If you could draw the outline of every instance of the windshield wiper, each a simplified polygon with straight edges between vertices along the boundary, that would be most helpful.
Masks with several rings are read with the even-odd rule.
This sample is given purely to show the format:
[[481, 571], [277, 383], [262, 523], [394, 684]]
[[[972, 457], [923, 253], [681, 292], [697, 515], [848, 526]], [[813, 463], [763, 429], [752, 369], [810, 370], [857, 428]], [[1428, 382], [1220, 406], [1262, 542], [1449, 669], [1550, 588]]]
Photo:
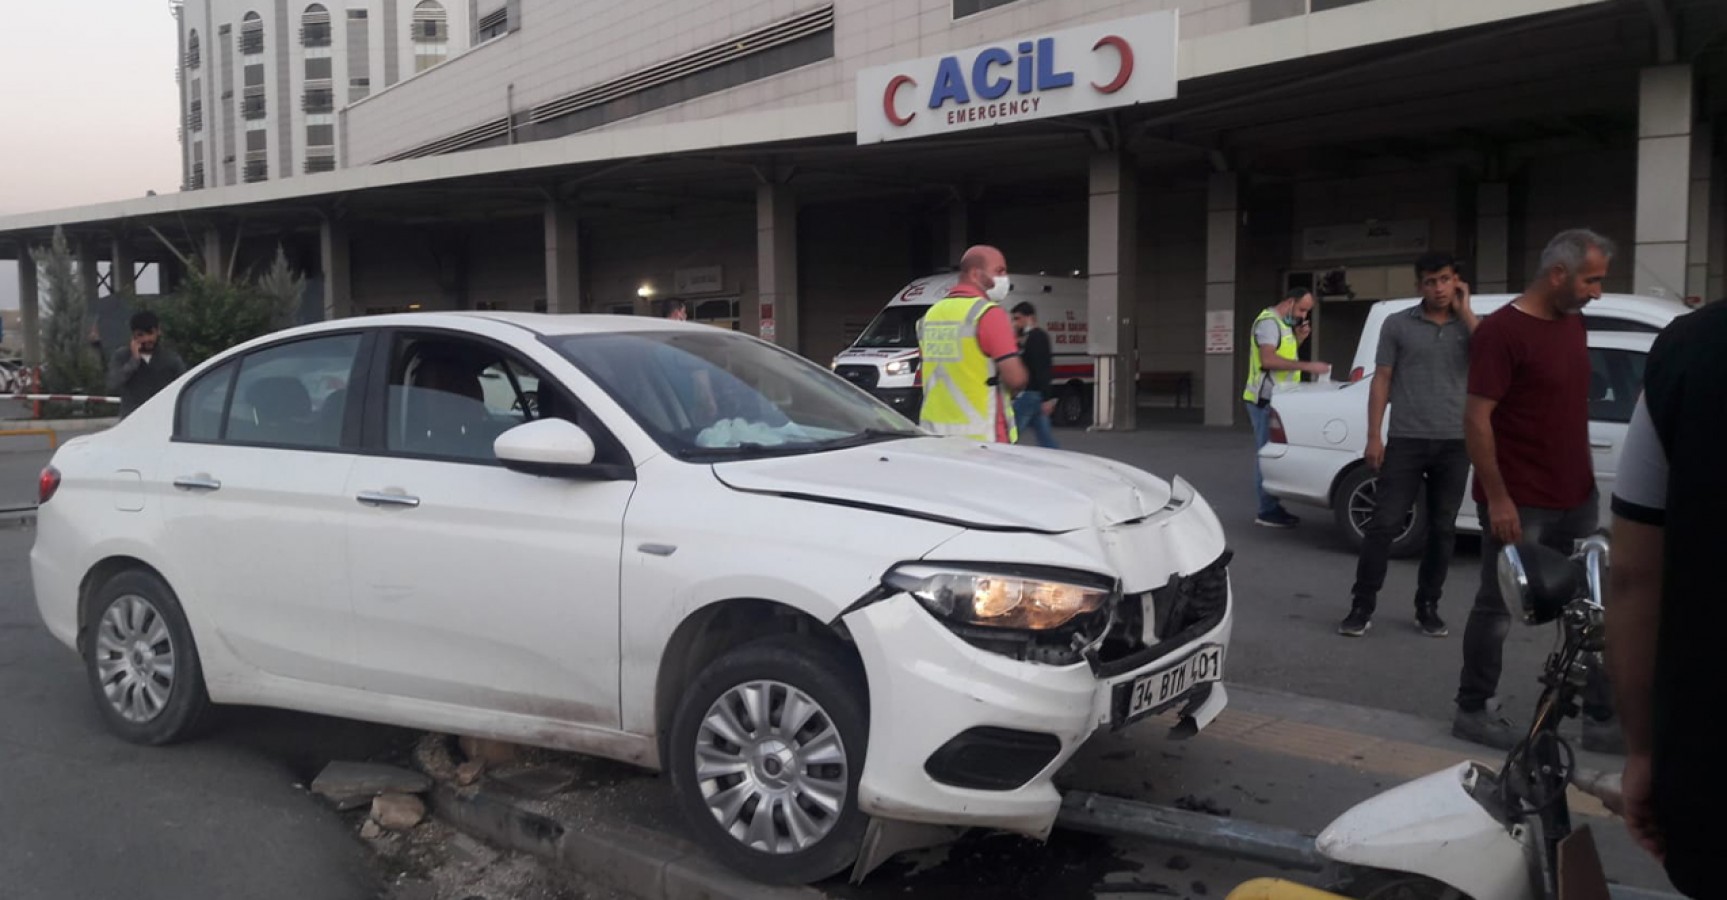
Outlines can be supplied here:
[[877, 428], [867, 428], [854, 434], [819, 442], [816, 447], [824, 450], [844, 448], [891, 440], [907, 439], [922, 436], [922, 432], [893, 430]]

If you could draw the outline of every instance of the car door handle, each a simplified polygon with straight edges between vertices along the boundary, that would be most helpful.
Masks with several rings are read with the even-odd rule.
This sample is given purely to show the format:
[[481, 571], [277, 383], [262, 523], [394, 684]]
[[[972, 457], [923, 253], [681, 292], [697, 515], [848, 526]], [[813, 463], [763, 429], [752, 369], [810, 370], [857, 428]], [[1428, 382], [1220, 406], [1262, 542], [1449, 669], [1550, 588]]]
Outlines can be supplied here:
[[1595, 449], [1612, 449], [1614, 445], [1612, 441], [1606, 441], [1592, 440], [1589, 445]]
[[375, 492], [369, 491], [358, 494], [356, 498], [360, 503], [370, 506], [391, 506], [411, 508], [417, 508], [420, 504], [420, 498], [403, 493], [391, 492]]
[[181, 490], [194, 491], [215, 491], [221, 489], [221, 482], [205, 474], [198, 474], [178, 477], [173, 480], [173, 486]]

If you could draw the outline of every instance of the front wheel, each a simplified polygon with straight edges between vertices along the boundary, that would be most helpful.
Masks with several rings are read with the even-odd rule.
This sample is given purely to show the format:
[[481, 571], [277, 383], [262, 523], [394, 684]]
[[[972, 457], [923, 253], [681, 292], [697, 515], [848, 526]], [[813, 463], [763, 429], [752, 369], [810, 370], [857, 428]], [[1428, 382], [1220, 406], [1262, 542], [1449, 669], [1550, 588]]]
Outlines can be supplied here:
[[1354, 873], [1331, 890], [1355, 900], [1471, 900], [1466, 895], [1454, 888], [1424, 876], [1405, 873], [1370, 869]]
[[[1358, 553], [1364, 544], [1367, 530], [1377, 510], [1377, 476], [1365, 465], [1359, 465], [1341, 480], [1333, 498], [1333, 510], [1336, 523], [1353, 549]], [[1426, 498], [1419, 493], [1391, 547], [1391, 556], [1395, 558], [1408, 558], [1421, 554], [1426, 538]]]
[[669, 741], [669, 769], [678, 799], [702, 843], [731, 867], [761, 882], [803, 885], [835, 875], [855, 862], [868, 818], [856, 806], [868, 735], [867, 690], [861, 671], [832, 645], [788, 634], [742, 645], [713, 662], [690, 684], [674, 714]]
[[107, 727], [119, 736], [136, 744], [157, 745], [172, 743], [195, 734], [211, 707], [203, 683], [200, 661], [183, 610], [171, 589], [159, 578], [149, 572], [133, 570], [120, 573], [99, 587], [95, 596], [83, 649], [89, 685]]

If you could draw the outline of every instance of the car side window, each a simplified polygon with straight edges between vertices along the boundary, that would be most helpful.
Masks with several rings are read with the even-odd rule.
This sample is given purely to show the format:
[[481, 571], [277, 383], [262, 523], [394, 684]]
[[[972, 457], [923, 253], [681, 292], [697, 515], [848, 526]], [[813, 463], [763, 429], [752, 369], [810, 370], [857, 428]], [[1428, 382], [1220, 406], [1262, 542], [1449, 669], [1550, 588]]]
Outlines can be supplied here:
[[1646, 357], [1644, 353], [1619, 349], [1591, 348], [1590, 419], [1597, 421], [1627, 424], [1631, 419], [1641, 387]]
[[348, 388], [362, 339], [357, 333], [302, 340], [257, 351], [244, 357], [234, 384], [223, 436], [226, 442], [312, 449], [335, 449], [341, 446], [344, 417], [350, 395]]
[[210, 442], [220, 440], [224, 415], [237, 365], [230, 361], [202, 375], [184, 390], [180, 397], [175, 426], [175, 438], [182, 440]]
[[385, 447], [392, 452], [472, 462], [495, 463], [493, 445], [497, 437], [514, 426], [552, 415], [576, 421], [572, 411], [558, 410], [554, 392], [542, 393], [538, 377], [520, 360], [483, 342], [440, 336], [399, 336], [392, 354], [386, 402]]

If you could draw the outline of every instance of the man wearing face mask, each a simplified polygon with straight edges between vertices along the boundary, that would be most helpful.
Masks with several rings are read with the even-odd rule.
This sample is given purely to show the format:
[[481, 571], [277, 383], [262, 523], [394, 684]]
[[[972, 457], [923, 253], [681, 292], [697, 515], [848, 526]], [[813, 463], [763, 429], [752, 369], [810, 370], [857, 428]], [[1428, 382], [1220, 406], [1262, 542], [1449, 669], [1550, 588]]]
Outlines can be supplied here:
[[1011, 286], [1003, 253], [992, 246], [976, 246], [966, 251], [961, 260], [961, 278], [945, 299], [932, 306], [918, 326], [923, 394], [921, 425], [932, 433], [984, 442], [1014, 443], [1018, 438], [1012, 407], [1012, 395], [1026, 388], [1029, 378], [1009, 316], [1000, 304], [1006, 301]]
[[129, 346], [116, 351], [108, 365], [107, 390], [121, 398], [119, 414], [124, 418], [185, 372], [186, 366], [176, 352], [161, 346], [160, 321], [154, 312], [142, 311], [133, 315], [130, 321], [132, 337]]
[[[1253, 427], [1257, 448], [1263, 448], [1270, 440], [1270, 403], [1275, 386], [1296, 384], [1303, 372], [1321, 375], [1331, 372], [1330, 364], [1322, 362], [1304, 362], [1298, 359], [1299, 347], [1311, 334], [1310, 317], [1317, 302], [1310, 289], [1297, 287], [1288, 291], [1279, 303], [1262, 311], [1252, 327], [1248, 380], [1243, 396]], [[1256, 524], [1274, 528], [1292, 528], [1301, 522], [1265, 491], [1262, 471], [1256, 454], [1255, 460], [1256, 474], [1255, 483], [1258, 505]]]

